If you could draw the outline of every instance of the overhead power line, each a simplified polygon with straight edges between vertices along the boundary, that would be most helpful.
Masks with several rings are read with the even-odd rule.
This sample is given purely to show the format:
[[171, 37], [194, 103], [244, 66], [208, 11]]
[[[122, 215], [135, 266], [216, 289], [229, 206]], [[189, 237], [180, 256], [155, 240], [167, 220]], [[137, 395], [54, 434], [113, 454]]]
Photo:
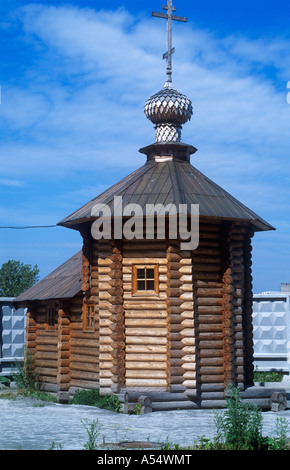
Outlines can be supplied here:
[[58, 226], [56, 225], [40, 225], [38, 226], [4, 226], [0, 226], [0, 229], [8, 229], [21, 230], [28, 229], [45, 228], [53, 228]]

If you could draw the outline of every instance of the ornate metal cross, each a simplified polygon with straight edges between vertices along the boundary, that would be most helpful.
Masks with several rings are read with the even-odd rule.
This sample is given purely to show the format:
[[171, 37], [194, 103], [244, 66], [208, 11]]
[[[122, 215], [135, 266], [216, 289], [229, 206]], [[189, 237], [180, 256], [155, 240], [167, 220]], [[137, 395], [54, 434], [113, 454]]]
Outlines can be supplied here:
[[187, 18], [174, 15], [172, 13], [176, 11], [176, 7], [172, 6], [172, 0], [167, 0], [167, 5], [163, 5], [163, 10], [167, 10], [167, 14], [163, 13], [156, 12], [152, 12], [152, 16], [167, 19], [167, 52], [163, 55], [163, 59], [167, 59], [166, 74], [166, 82], [165, 86], [172, 86], [172, 55], [175, 51], [175, 48], [172, 47], [172, 21], [174, 20], [183, 22], [187, 22]]

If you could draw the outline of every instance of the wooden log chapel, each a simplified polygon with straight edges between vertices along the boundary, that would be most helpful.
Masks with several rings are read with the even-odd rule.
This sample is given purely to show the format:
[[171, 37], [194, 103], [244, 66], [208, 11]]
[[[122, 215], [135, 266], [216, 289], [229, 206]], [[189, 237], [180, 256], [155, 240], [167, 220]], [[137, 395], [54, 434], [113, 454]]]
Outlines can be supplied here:
[[[79, 231], [83, 240], [82, 250], [33, 287], [18, 297], [17, 302], [28, 308], [26, 346], [34, 357], [43, 388], [57, 394], [60, 401], [66, 401], [79, 389], [99, 388], [100, 394], [122, 394], [136, 401], [140, 395], [150, 397], [153, 409], [195, 408], [223, 406], [227, 386], [233, 382], [244, 392], [253, 385], [253, 362], [251, 240], [256, 231], [273, 230], [272, 226], [237, 200], [191, 165], [190, 158], [196, 151], [195, 147], [181, 142], [181, 127], [192, 117], [192, 102], [172, 86], [172, 21], [177, 20], [186, 22], [186, 18], [175, 16], [172, 1], [168, 0], [165, 13], [152, 13], [167, 20], [166, 82], [163, 88], [146, 102], [144, 111], [155, 127], [157, 141], [139, 151], [147, 157], [144, 165], [60, 222], [60, 226]], [[138, 205], [145, 214], [149, 204], [153, 204], [155, 212], [153, 237], [146, 237], [144, 225], [135, 223], [135, 237], [116, 236], [95, 237], [93, 229], [101, 218], [95, 211], [96, 206], [102, 204], [109, 208], [111, 216], [120, 215], [115, 201], [122, 201], [123, 206]], [[177, 209], [177, 217], [181, 214], [179, 208], [185, 208], [189, 222], [192, 204], [199, 207], [199, 238], [197, 247], [185, 249], [181, 234], [174, 238], [169, 228], [169, 215], [165, 217], [165, 229], [162, 237], [157, 237], [158, 209], [169, 205]], [[131, 217], [122, 213], [118, 228], [124, 229]]]

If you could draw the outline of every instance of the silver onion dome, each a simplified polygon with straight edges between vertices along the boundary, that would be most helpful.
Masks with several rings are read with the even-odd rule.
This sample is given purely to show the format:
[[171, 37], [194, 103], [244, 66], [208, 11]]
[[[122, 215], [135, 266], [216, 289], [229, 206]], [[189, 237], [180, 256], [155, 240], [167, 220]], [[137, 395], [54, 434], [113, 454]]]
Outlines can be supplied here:
[[176, 142], [181, 140], [181, 134], [182, 124], [183, 124], [190, 120], [193, 113], [192, 103], [187, 97], [173, 88], [171, 84], [166, 83], [163, 89], [149, 98], [146, 102], [144, 108], [144, 112], [147, 118], [155, 125], [156, 133], [156, 142]]

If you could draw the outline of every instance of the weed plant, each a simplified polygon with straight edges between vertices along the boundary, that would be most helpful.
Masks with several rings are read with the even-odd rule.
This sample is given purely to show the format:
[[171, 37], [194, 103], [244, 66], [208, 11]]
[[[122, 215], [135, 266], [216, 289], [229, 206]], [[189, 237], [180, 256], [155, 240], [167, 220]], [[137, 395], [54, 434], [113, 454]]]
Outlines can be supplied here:
[[283, 372], [275, 371], [258, 371], [258, 369], [256, 369], [254, 373], [254, 381], [257, 382], [281, 382], [285, 374]]
[[17, 360], [15, 363], [15, 369], [13, 373], [13, 378], [18, 388], [19, 392], [24, 392], [29, 393], [35, 391], [37, 387], [36, 384], [39, 378], [37, 374], [33, 357], [29, 351], [25, 351], [24, 357], [24, 361]]
[[90, 390], [77, 390], [74, 395], [74, 397], [70, 400], [69, 404], [78, 404], [91, 406], [95, 406], [101, 408], [106, 409], [117, 412], [121, 412], [121, 403], [119, 399], [114, 395], [108, 395], [100, 396], [98, 389], [92, 389]]
[[88, 439], [84, 446], [84, 450], [97, 450], [98, 448], [97, 440], [101, 433], [100, 431], [101, 427], [101, 425], [99, 425], [98, 419], [89, 424], [88, 420], [83, 420], [82, 423], [87, 431]]
[[19, 395], [32, 397], [40, 400], [47, 401], [57, 401], [55, 397], [46, 392], [40, 390], [40, 383], [39, 376], [36, 369], [33, 356], [29, 352], [25, 350], [24, 361], [17, 360], [15, 364], [15, 369], [12, 376], [14, 381], [17, 386]]
[[212, 441], [201, 436], [195, 444], [195, 448], [201, 450], [286, 450], [287, 434], [287, 423], [285, 418], [276, 418], [275, 438], [265, 437], [262, 434], [262, 412], [259, 407], [242, 401], [239, 390], [233, 386], [228, 387], [227, 409], [222, 412], [215, 412], [216, 438]]

